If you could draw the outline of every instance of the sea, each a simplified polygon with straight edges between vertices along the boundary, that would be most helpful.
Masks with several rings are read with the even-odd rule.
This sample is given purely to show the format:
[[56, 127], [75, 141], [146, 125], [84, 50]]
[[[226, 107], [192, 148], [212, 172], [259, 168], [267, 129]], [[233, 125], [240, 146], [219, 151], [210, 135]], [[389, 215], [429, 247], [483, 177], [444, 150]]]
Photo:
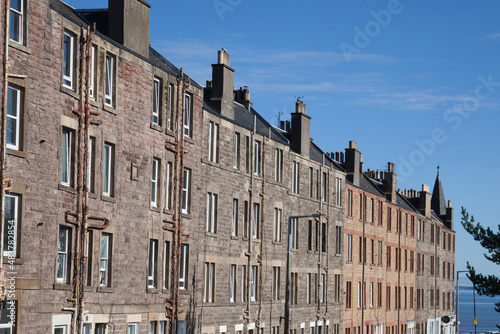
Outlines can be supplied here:
[[[496, 312], [494, 303], [499, 302], [500, 300], [500, 296], [491, 298], [486, 296], [480, 296], [475, 292], [475, 301], [477, 325], [476, 327], [477, 333], [487, 333], [491, 331], [500, 331], [500, 329], [495, 326], [500, 324], [500, 313]], [[474, 304], [473, 291], [472, 287], [466, 286], [461, 286], [459, 292], [459, 333], [475, 333], [474, 324]]]

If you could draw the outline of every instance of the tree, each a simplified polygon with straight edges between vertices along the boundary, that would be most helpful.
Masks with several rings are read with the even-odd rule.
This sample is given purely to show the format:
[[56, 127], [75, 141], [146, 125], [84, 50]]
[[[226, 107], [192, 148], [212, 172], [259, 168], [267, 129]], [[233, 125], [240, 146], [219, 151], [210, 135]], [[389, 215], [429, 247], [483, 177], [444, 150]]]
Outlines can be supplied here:
[[[467, 232], [473, 237], [475, 241], [479, 241], [482, 247], [488, 251], [484, 255], [486, 259], [500, 266], [500, 225], [498, 225], [498, 232], [494, 232], [490, 227], [484, 228], [479, 222], [475, 223], [474, 217], [472, 215], [469, 220], [469, 213], [462, 206], [462, 225]], [[475, 285], [475, 289], [479, 295], [485, 295], [491, 297], [500, 296], [500, 278], [493, 275], [484, 275], [475, 271], [474, 267], [467, 262], [467, 268], [469, 272], [467, 276]], [[495, 304], [495, 310], [500, 313], [500, 301]]]

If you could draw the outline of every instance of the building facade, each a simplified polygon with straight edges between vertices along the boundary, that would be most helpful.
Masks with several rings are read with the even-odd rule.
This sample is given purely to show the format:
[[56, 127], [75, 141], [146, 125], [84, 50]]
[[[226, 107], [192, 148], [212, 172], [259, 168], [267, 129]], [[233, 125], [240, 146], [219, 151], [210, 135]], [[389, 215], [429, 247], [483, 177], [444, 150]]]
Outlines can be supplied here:
[[5, 208], [3, 215], [3, 291], [6, 297], [1, 310], [0, 333], [131, 333], [198, 333], [207, 334], [280, 333], [288, 329], [293, 333], [440, 333], [442, 316], [453, 314], [454, 250], [453, 212], [450, 204], [446, 205], [439, 176], [431, 196], [425, 185], [421, 192], [398, 192], [393, 164], [382, 174], [362, 171], [361, 154], [352, 142], [344, 154], [327, 154], [310, 139], [310, 119], [304, 103], [298, 99], [290, 120], [275, 128], [253, 108], [248, 88], [234, 89], [229, 55], [223, 48], [212, 66], [212, 79], [203, 88], [149, 45], [149, 4], [142, 0], [109, 0], [109, 9], [78, 11], [58, 0], [2, 1], [0, 20], [5, 36], [0, 43], [3, 102], [2, 191]]

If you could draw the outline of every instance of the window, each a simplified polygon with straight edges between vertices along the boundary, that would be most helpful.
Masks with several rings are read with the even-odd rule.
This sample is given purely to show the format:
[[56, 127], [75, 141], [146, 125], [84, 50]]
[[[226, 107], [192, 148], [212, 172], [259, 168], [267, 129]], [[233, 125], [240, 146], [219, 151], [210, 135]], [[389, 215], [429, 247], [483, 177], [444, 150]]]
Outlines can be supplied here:
[[291, 223], [290, 230], [291, 235], [290, 238], [290, 248], [293, 249], [298, 249], [298, 219], [296, 218], [294, 218], [290, 220], [290, 225]]
[[348, 234], [347, 235], [347, 240], [346, 245], [347, 243], [347, 262], [352, 262], [352, 235]]
[[280, 285], [281, 287], [280, 278], [280, 267], [273, 267], [272, 270], [273, 274], [272, 279], [272, 299], [275, 300], [280, 300]]
[[[54, 334], [66, 334], [67, 332], [67, 325], [58, 325], [54, 326]], [[10, 333], [10, 329], [9, 332], [7, 333]]]
[[334, 274], [334, 302], [340, 302], [341, 300], [341, 292], [340, 290], [341, 286], [341, 282], [340, 278], [341, 278], [340, 274]]
[[24, 0], [12, 0], [10, 3], [10, 40], [20, 44], [24, 43], [23, 42], [24, 36], [24, 32], [25, 18], [24, 11], [25, 7]]
[[374, 295], [373, 286], [374, 288], [373, 282], [370, 282], [370, 288], [369, 303], [371, 304], [369, 304], [371, 308], [374, 307]]
[[251, 267], [251, 284], [250, 288], [251, 292], [251, 301], [255, 301], [257, 298], [257, 288], [258, 270], [258, 266], [255, 265]]
[[314, 178], [314, 171], [312, 167], [309, 167], [309, 178], [308, 191], [309, 197], [313, 198], [314, 194], [313, 190]]
[[155, 77], [153, 83], [153, 102], [152, 119], [152, 123], [157, 125], [161, 125], [161, 115], [160, 111], [161, 105], [161, 83], [160, 79]]
[[100, 266], [100, 286], [110, 286], [110, 280], [111, 258], [111, 235], [107, 233], [102, 233], [101, 238], [101, 243]]
[[70, 259], [69, 255], [70, 245], [70, 229], [65, 226], [59, 226], [58, 243], [58, 250], [57, 269], [57, 273], [56, 277], [58, 282], [67, 283], [69, 280], [69, 265]]
[[89, 95], [92, 100], [95, 100], [97, 95], [97, 88], [96, 90], [97, 82], [97, 78], [96, 74], [97, 66], [96, 66], [98, 54], [98, 50], [96, 45], [92, 45], [91, 48], [90, 70], [89, 87]]
[[352, 190], [348, 190], [347, 207], [347, 213], [348, 217], [353, 217], [353, 192]]
[[139, 323], [128, 323], [128, 329], [127, 334], [139, 334]]
[[115, 56], [111, 55], [110, 53], [106, 53], [106, 66], [105, 89], [105, 105], [109, 106], [114, 108], [115, 102], [114, 98], [115, 86]]
[[170, 270], [169, 272], [170, 266], [170, 243], [169, 241], [165, 241], [164, 245], [163, 262], [163, 289], [167, 289], [169, 285], [169, 278]]
[[386, 309], [389, 310], [391, 309], [391, 290], [389, 285], [387, 285], [386, 288]]
[[282, 180], [283, 176], [283, 150], [276, 148], [275, 153], [275, 181], [280, 183], [284, 180]]
[[7, 148], [15, 150], [19, 150], [23, 147], [21, 147], [22, 116], [22, 91], [21, 87], [10, 84], [8, 86], [8, 91], [7, 122], [7, 127], [6, 142]]
[[172, 173], [173, 169], [172, 168], [172, 162], [167, 162], [166, 169], [166, 179], [165, 190], [166, 188], [165, 195], [165, 208], [168, 210], [172, 209]]
[[210, 192], [207, 195], [207, 216], [206, 231], [212, 233], [216, 233], [217, 231], [217, 215], [218, 199], [218, 195]]
[[247, 136], [245, 136], [245, 170], [248, 174], [250, 171], [250, 138]]
[[410, 272], [413, 272], [414, 270], [414, 251], [410, 251]]
[[149, 243], [149, 247], [148, 268], [148, 288], [155, 288], [156, 286], [156, 281], [157, 263], [158, 241], [153, 239], [151, 239]]
[[191, 177], [191, 170], [186, 168], [185, 167], [183, 171], [182, 188], [182, 213], [189, 213], [190, 205], [190, 198], [191, 180], [190, 175]]
[[258, 239], [260, 238], [260, 204], [256, 203], [254, 203], [253, 206], [253, 217], [252, 236], [253, 238]]
[[379, 203], [378, 208], [378, 225], [382, 226], [383, 224], [383, 202], [381, 201], [377, 202]]
[[241, 138], [240, 133], [236, 132], [235, 131], [234, 138], [234, 155], [233, 166], [234, 168], [239, 170], [240, 166], [240, 142]]
[[215, 288], [215, 263], [213, 263], [205, 262], [205, 266], [204, 289], [204, 297], [203, 301], [209, 303], [213, 303], [215, 300], [214, 296]]
[[191, 137], [192, 137], [192, 95], [186, 93], [184, 97], [184, 120], [183, 129], [184, 136]]
[[241, 301], [243, 302], [247, 300], [247, 289], [246, 291], [247, 283], [247, 267], [244, 265], [242, 265], [241, 268]]
[[281, 223], [282, 213], [282, 209], [276, 208], [274, 210], [274, 221], [273, 236], [274, 236], [273, 240], [276, 242], [281, 242]]
[[342, 238], [342, 230], [341, 226], [335, 226], [336, 230], [335, 247], [335, 254], [340, 256], [342, 248], [341, 242]]
[[377, 265], [382, 266], [382, 241], [378, 241], [377, 256]]
[[320, 276], [319, 289], [319, 301], [322, 302], [324, 301], [325, 293], [325, 288], [324, 290], [325, 282], [325, 274], [321, 274]]
[[157, 321], [150, 321], [149, 326], [149, 332], [147, 333], [152, 334], [156, 334], [157, 326]]
[[153, 158], [152, 170], [151, 183], [151, 206], [154, 207], [158, 207], [159, 201], [159, 182], [160, 168], [161, 164], [160, 159], [156, 158]]
[[322, 226], [321, 235], [321, 249], [323, 253], [326, 253], [327, 239], [327, 228], [326, 223], [322, 223], [321, 226]]
[[189, 262], [189, 245], [187, 244], [182, 244], [181, 247], [180, 262], [179, 283], [179, 289], [184, 290], [187, 288], [187, 278]]
[[299, 177], [300, 167], [298, 162], [294, 161], [293, 161], [292, 180], [292, 192], [298, 194], [299, 192]]
[[391, 224], [392, 226], [392, 209], [391, 207], [387, 207], [387, 230], [390, 231], [392, 227]]
[[375, 203], [373, 198], [371, 198], [370, 201], [370, 220], [369, 220], [371, 224], [373, 224], [375, 219], [375, 206], [374, 202]]
[[322, 174], [321, 185], [321, 199], [322, 201], [326, 201], [327, 199], [327, 181], [328, 183], [327, 175], [324, 171]]
[[387, 261], [386, 265], [388, 269], [391, 267], [391, 253], [392, 251], [390, 246], [387, 246], [387, 254], [386, 254], [387, 256], [386, 263]]
[[238, 234], [238, 228], [239, 212], [238, 214], [239, 208], [239, 203], [238, 199], [233, 199], [232, 218], [232, 224], [231, 235], [233, 236], [237, 236]]
[[346, 283], [346, 298], [345, 296], [346, 309], [350, 309], [352, 306], [352, 282], [348, 281]]
[[421, 240], [421, 221], [420, 218], [417, 222], [417, 240]]
[[357, 292], [358, 298], [358, 302], [357, 307], [360, 308], [361, 308], [362, 298], [363, 290], [362, 292], [361, 282], [358, 282], [358, 288]]
[[236, 268], [237, 270], [236, 265], [231, 265], [230, 270], [230, 283], [229, 281], [230, 289], [230, 294], [229, 300], [231, 302], [235, 302], [236, 300], [236, 274], [237, 276]]
[[63, 86], [74, 90], [74, 60], [75, 54], [74, 52], [75, 48], [74, 43], [75, 39], [75, 35], [69, 32], [65, 31], [64, 34], [63, 57]]
[[374, 244], [374, 240], [372, 239], [370, 239], [370, 260], [371, 260], [370, 262], [373, 266], [375, 263], [375, 257]]
[[92, 271], [92, 259], [93, 255], [92, 252], [93, 239], [93, 235], [92, 231], [88, 231], [86, 234], [86, 242], [85, 253], [86, 259], [84, 268], [85, 276], [85, 283], [88, 287], [89, 286], [91, 285]]
[[167, 129], [172, 131], [173, 129], [174, 122], [173, 118], [174, 118], [173, 114], [174, 110], [174, 85], [169, 83], [168, 88], [168, 99], [167, 118]]
[[83, 326], [83, 334], [91, 334], [92, 330], [92, 324], [90, 323], [84, 323]]
[[297, 305], [298, 289], [298, 273], [291, 273], [291, 277], [290, 294], [290, 304], [295, 305]]
[[260, 175], [261, 173], [261, 145], [260, 141], [255, 141], [254, 144], [254, 174], [256, 175]]
[[106, 330], [106, 324], [104, 323], [96, 323], [95, 326], [96, 324], [95, 334], [105, 334]]
[[208, 151], [208, 155], [209, 161], [217, 163], [219, 160], [219, 124], [213, 123], [215, 122], [210, 122], [209, 125]]
[[382, 307], [382, 284], [383, 283], [379, 282], [377, 284], [377, 307], [380, 308]]
[[104, 143], [103, 158], [103, 195], [111, 197], [114, 195], [114, 177], [113, 172], [114, 168], [114, 145], [108, 142]]
[[70, 187], [73, 185], [73, 145], [74, 131], [63, 127], [62, 133], [61, 150], [61, 170], [60, 181], [62, 185]]
[[335, 195], [336, 203], [337, 206], [341, 206], [342, 204], [342, 179], [340, 178], [336, 178], [336, 191]]
[[18, 247], [17, 249], [18, 241], [19, 224], [20, 210], [20, 196], [18, 195], [6, 193], [5, 198], [5, 205], [4, 238], [4, 243], [3, 256], [12, 256], [12, 255], [17, 257], [18, 253]]
[[306, 303], [310, 304], [311, 302], [312, 304], [312, 275], [311, 273], [307, 273], [306, 284]]
[[88, 148], [87, 174], [87, 186], [90, 192], [93, 193], [95, 192], [95, 148], [96, 138], [94, 137], [89, 137]]

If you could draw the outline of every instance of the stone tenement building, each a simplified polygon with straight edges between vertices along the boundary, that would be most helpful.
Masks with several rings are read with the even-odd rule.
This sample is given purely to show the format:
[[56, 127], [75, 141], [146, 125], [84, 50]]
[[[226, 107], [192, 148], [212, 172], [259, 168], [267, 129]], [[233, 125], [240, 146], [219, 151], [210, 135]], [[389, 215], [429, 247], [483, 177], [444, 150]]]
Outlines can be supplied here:
[[[399, 334], [405, 332], [453, 334], [453, 329], [439, 319], [453, 313], [454, 234], [451, 204], [446, 206], [439, 175], [431, 198], [430, 190], [397, 192], [393, 163], [385, 172], [364, 171], [355, 142], [343, 154], [326, 154], [310, 138], [310, 117], [299, 99], [290, 120], [274, 128], [254, 110], [247, 87], [234, 90], [229, 54], [221, 50], [206, 88], [196, 83], [149, 45], [149, 4], [143, 0], [109, 0], [109, 9], [76, 10], [58, 0], [9, 0], [1, 3], [0, 22], [5, 34], [0, 45], [2, 60], [2, 168], [3, 232], [3, 302], [0, 317], [0, 333], [99, 333], [195, 333], [206, 334], [281, 333], [288, 328], [291, 333]], [[289, 216], [307, 216], [289, 221]]]

